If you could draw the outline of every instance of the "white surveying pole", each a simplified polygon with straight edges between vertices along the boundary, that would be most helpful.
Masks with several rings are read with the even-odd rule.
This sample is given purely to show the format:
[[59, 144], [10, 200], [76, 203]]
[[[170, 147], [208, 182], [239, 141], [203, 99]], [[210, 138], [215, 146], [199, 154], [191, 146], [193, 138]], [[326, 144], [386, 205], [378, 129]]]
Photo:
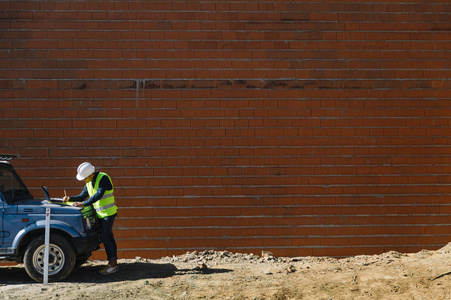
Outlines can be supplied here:
[[47, 207], [46, 209], [45, 230], [45, 243], [44, 264], [44, 270], [43, 285], [47, 285], [48, 283], [48, 275], [49, 257], [49, 253], [50, 233], [50, 211], [51, 211], [50, 207]]

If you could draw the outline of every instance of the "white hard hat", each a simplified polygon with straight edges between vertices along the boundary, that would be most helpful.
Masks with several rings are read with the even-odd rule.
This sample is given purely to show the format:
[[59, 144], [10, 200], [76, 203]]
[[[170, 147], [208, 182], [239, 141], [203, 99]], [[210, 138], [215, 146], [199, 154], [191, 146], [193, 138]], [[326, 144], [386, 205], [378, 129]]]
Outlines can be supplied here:
[[95, 172], [95, 168], [92, 164], [88, 162], [81, 163], [77, 170], [77, 174], [76, 178], [80, 181], [84, 180], [84, 179]]

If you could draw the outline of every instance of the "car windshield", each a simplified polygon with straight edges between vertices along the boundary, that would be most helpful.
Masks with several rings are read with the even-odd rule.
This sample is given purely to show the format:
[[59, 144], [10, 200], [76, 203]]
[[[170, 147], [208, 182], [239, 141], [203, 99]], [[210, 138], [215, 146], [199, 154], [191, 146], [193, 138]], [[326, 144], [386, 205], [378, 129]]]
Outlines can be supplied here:
[[20, 179], [13, 169], [9, 164], [0, 164], [0, 191], [2, 198], [7, 201], [5, 202], [12, 203], [19, 200], [32, 199], [32, 196], [24, 184]]

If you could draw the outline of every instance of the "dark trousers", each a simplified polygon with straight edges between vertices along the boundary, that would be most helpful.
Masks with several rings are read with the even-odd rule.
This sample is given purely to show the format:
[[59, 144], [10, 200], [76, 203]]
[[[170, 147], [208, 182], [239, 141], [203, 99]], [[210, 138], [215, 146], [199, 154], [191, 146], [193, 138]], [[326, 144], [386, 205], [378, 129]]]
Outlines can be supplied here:
[[100, 233], [100, 239], [103, 244], [105, 248], [106, 254], [107, 252], [108, 261], [115, 260], [117, 259], [117, 247], [113, 234], [112, 230], [115, 218], [116, 218], [117, 214], [114, 215], [99, 219], [101, 232]]

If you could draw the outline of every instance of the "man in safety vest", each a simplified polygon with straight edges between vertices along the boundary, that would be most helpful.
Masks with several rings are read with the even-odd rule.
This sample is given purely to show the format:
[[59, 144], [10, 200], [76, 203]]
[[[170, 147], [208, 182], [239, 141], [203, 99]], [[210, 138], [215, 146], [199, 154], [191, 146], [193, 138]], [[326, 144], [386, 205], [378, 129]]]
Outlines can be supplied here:
[[92, 205], [96, 212], [99, 219], [100, 229], [101, 227], [100, 240], [104, 245], [109, 263], [106, 267], [102, 269], [99, 273], [103, 275], [108, 275], [116, 272], [120, 269], [117, 263], [117, 247], [112, 230], [114, 221], [117, 215], [117, 208], [113, 194], [114, 190], [111, 179], [107, 174], [95, 170], [95, 168], [90, 162], [84, 162], [78, 167], [76, 178], [80, 181], [84, 181], [86, 184], [80, 195], [68, 197], [66, 196], [63, 198], [65, 202], [69, 201], [73, 201], [72, 206], [82, 207]]

